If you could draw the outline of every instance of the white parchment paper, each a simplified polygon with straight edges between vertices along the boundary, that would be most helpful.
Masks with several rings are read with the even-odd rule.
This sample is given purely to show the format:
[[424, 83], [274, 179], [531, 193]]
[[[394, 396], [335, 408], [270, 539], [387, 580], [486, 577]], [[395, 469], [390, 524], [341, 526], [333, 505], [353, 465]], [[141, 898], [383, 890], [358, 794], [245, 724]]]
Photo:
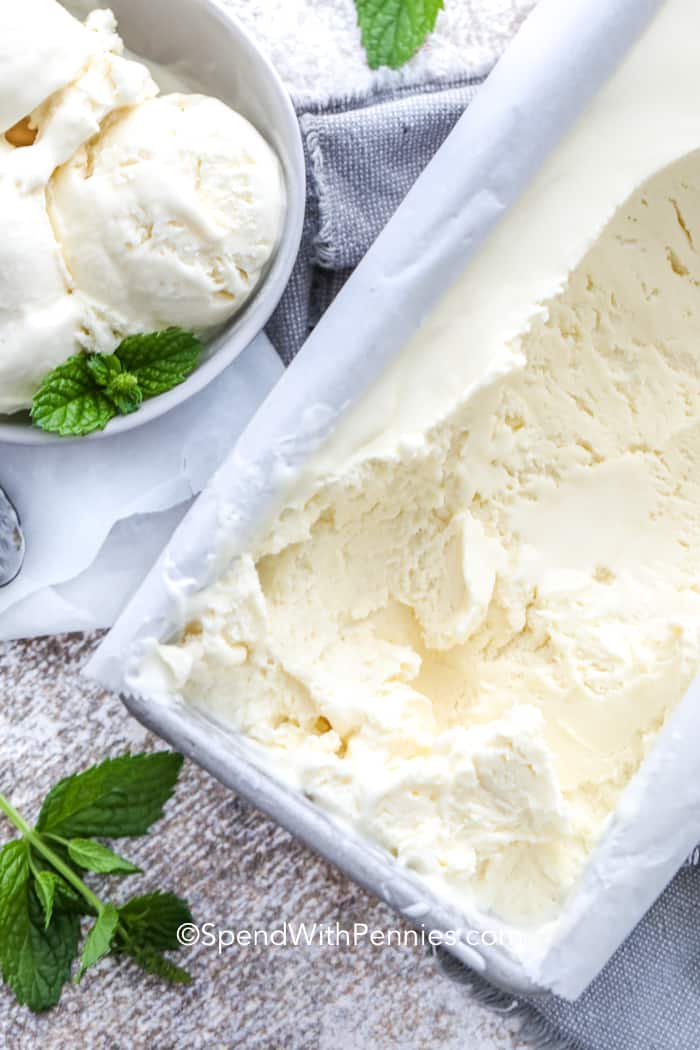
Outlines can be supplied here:
[[282, 363], [264, 334], [203, 392], [160, 419], [122, 435], [95, 442], [21, 446], [0, 443], [0, 482], [19, 512], [28, 547], [23, 571], [10, 586], [0, 589], [0, 640], [106, 627], [111, 625], [166, 543], [194, 495], [200, 491], [282, 373]]

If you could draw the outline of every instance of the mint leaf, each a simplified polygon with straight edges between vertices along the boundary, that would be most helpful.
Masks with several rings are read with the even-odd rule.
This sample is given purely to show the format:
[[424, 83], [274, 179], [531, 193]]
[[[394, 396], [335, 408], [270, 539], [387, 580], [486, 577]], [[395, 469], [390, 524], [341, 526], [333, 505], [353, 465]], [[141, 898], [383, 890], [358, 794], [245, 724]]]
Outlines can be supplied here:
[[0, 853], [0, 962], [3, 980], [14, 993], [18, 1002], [37, 1012], [49, 1009], [59, 1001], [62, 988], [70, 976], [71, 967], [78, 950], [79, 920], [77, 916], [64, 913], [53, 914], [47, 925], [45, 912], [34, 891], [30, 874], [27, 844], [20, 840], [7, 845]]
[[0, 968], [4, 982], [10, 985], [13, 974], [20, 964], [21, 959], [15, 950], [13, 936], [17, 923], [17, 913], [27, 909], [27, 888], [30, 880], [29, 853], [25, 840], [19, 839], [9, 843], [0, 852]]
[[0, 850], [0, 943], [2, 939], [2, 927], [4, 911], [13, 897], [18, 888], [22, 887], [29, 877], [29, 856], [26, 844], [22, 839], [16, 839], [9, 843]]
[[57, 367], [45, 377], [34, 397], [30, 414], [34, 424], [45, 431], [68, 437], [83, 436], [103, 428], [118, 414], [126, 415], [137, 411], [144, 400], [165, 392], [182, 383], [195, 369], [203, 351], [202, 342], [192, 333], [179, 328], [172, 328], [165, 331], [127, 337], [113, 354], [97, 354], [79, 353]]
[[108, 760], [82, 773], [62, 780], [50, 791], [43, 804], [37, 824], [38, 831], [70, 838], [88, 838], [94, 836], [117, 838], [143, 835], [162, 816], [163, 806], [171, 796], [183, 762], [182, 756], [171, 752], [152, 754], [128, 755]]
[[117, 406], [121, 414], [126, 415], [137, 411], [143, 401], [143, 394], [136, 377], [128, 372], [122, 372], [113, 379], [106, 389], [106, 393]]
[[83, 949], [80, 968], [77, 980], [79, 981], [87, 970], [98, 962], [110, 952], [115, 934], [119, 923], [119, 914], [117, 908], [109, 902], [102, 909], [89, 933]]
[[415, 53], [434, 29], [438, 13], [443, 7], [443, 0], [355, 0], [362, 37], [370, 68], [375, 69], [385, 65], [395, 69], [406, 63]]
[[111, 903], [105, 906], [88, 937], [82, 957], [79, 979], [88, 968], [111, 951], [126, 955], [138, 963], [148, 973], [162, 977], [174, 983], [190, 983], [191, 979], [188, 973], [162, 956], [163, 951], [179, 949], [177, 930], [183, 923], [192, 922], [192, 916], [186, 903], [170, 893], [154, 893], [133, 899], [117, 911]]
[[87, 365], [92, 377], [99, 386], [106, 388], [122, 371], [122, 367], [119, 360], [115, 355], [101, 354], [94, 353], [87, 356]]
[[120, 909], [120, 920], [127, 936], [134, 943], [160, 951], [177, 950], [180, 946], [177, 936], [178, 929], [181, 925], [194, 922], [190, 910], [185, 901], [170, 893], [155, 892], [150, 894], [134, 898]]
[[[54, 907], [69, 911], [80, 916], [97, 914], [97, 910], [67, 882], [63, 874], [57, 874], [56, 870], [39, 851], [40, 844], [48, 846], [56, 858], [80, 878], [80, 868], [69, 859], [67, 846], [60, 842], [42, 838], [37, 832], [32, 835], [33, 845], [30, 845], [30, 867], [35, 876], [35, 883], [44, 873], [53, 877]], [[35, 889], [38, 898], [43, 905], [41, 890], [35, 884]]]
[[35, 878], [35, 891], [38, 899], [43, 908], [45, 919], [45, 930], [49, 926], [52, 917], [55, 899], [57, 884], [60, 880], [58, 876], [49, 871], [45, 870], [39, 872]]
[[158, 333], [132, 336], [125, 339], [117, 349], [115, 355], [121, 363], [123, 370], [135, 377], [144, 398], [150, 398], [166, 392], [184, 381], [196, 368], [203, 350], [202, 342], [192, 333], [178, 328], [172, 328]]
[[[47, 926], [54, 907], [80, 916], [96, 914], [84, 898], [79, 895], [65, 880], [62, 876], [57, 875], [52, 869], [42, 867], [35, 879], [35, 892], [44, 910]], [[41, 858], [32, 852], [32, 869], [41, 865]]]
[[56, 893], [56, 906], [60, 905], [62, 910], [81, 916], [84, 915], [94, 915], [95, 911], [64, 879], [59, 877], [56, 883], [55, 889]]
[[187, 903], [173, 894], [156, 892], [132, 899], [120, 909], [120, 928], [116, 950], [127, 955], [148, 973], [178, 984], [191, 984], [191, 976], [184, 970], [162, 956], [162, 952], [181, 948], [177, 935], [178, 928], [185, 923], [192, 923], [192, 916]]
[[33, 424], [45, 431], [63, 436], [82, 436], [104, 428], [117, 413], [116, 407], [96, 383], [88, 363], [88, 355], [79, 353], [60, 365], [46, 376], [34, 397], [30, 413]]
[[188, 985], [192, 983], [192, 977], [187, 971], [165, 958], [154, 949], [142, 946], [132, 941], [126, 941], [117, 949], [120, 953], [128, 956], [134, 961], [147, 973], [161, 978], [175, 984]]
[[68, 845], [68, 854], [72, 862], [84, 870], [102, 874], [140, 874], [141, 870], [129, 861], [115, 853], [110, 849], [91, 839], [72, 839]]
[[93, 354], [88, 357], [88, 367], [95, 382], [104, 389], [106, 395], [116, 406], [121, 414], [129, 414], [137, 410], [143, 402], [143, 395], [136, 377], [122, 369], [122, 365], [117, 355]]

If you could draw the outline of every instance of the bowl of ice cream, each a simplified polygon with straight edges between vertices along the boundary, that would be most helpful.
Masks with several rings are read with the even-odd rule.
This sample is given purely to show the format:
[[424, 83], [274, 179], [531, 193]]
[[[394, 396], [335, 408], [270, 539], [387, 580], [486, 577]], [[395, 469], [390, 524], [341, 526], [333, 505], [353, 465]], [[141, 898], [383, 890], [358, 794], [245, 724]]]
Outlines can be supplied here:
[[119, 415], [91, 437], [117, 433], [149, 422], [204, 388], [245, 348], [266, 323], [282, 295], [299, 249], [305, 202], [305, 174], [300, 132], [291, 102], [277, 74], [242, 27], [211, 0], [118, 0], [96, 5], [88, 0], [27, 0], [0, 10], [0, 409], [0, 441], [30, 444], [65, 439], [32, 426], [29, 409], [43, 378], [74, 355], [113, 355], [124, 339], [177, 328], [196, 333], [205, 347], [195, 370], [173, 388], [144, 400], [137, 411]]

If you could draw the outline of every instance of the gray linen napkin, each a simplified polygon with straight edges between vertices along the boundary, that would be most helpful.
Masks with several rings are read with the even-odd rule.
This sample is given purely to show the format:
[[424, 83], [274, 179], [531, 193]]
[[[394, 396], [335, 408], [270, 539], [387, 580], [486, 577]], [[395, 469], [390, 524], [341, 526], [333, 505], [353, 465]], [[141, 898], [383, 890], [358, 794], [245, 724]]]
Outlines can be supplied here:
[[369, 100], [342, 100], [327, 106], [300, 108], [298, 112], [304, 140], [307, 164], [307, 211], [300, 256], [285, 295], [268, 328], [268, 335], [285, 363], [289, 363], [420, 174], [473, 97], [481, 80], [471, 80], [458, 84], [442, 84], [420, 90], [402, 89], [389, 96], [378, 95]]
[[[267, 331], [286, 364], [290, 361], [471, 100], [480, 81], [473, 80], [400, 91], [389, 96], [343, 100], [326, 107], [298, 108], [307, 156], [309, 201], [300, 258], [286, 293]], [[577, 1050], [700, 1050], [700, 869], [691, 862], [684, 868], [582, 998], [571, 1005], [550, 994], [517, 1001], [493, 989], [449, 957], [441, 959], [445, 973], [469, 987], [473, 995], [498, 1009], [522, 1012], [527, 1034], [536, 1046]]]

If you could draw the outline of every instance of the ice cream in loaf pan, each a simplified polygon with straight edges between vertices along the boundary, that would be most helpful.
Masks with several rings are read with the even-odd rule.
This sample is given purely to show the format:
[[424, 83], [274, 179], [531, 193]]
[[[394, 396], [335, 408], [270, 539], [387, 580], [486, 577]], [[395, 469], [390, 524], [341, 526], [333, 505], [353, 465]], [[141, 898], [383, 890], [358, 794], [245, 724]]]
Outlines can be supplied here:
[[[699, 538], [700, 376], [700, 176], [697, 41], [700, 15], [687, 0], [671, 0], [567, 140], [370, 395], [353, 409], [253, 548], [235, 559], [228, 574], [192, 601], [188, 630], [159, 651], [158, 669], [169, 687], [262, 743], [271, 768], [379, 843], [453, 902], [474, 902], [512, 921], [536, 924], [557, 915], [624, 789], [698, 669], [700, 634]], [[597, 171], [577, 164], [595, 140], [604, 146]], [[639, 85], [650, 76], [660, 97], [651, 104]]]

